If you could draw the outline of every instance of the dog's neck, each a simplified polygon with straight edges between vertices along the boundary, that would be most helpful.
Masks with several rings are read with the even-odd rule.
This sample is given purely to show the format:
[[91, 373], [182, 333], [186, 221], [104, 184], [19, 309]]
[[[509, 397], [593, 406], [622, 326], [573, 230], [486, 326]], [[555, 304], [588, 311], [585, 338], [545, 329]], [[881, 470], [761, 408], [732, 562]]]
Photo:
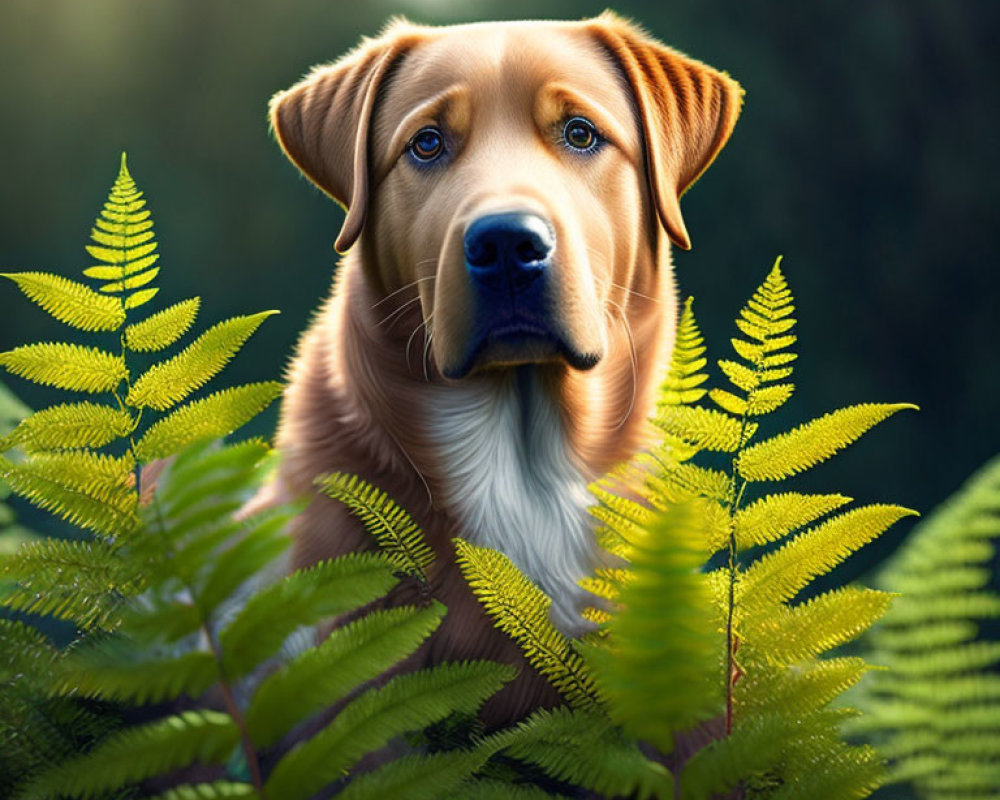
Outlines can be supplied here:
[[584, 471], [567, 445], [562, 416], [546, 386], [539, 367], [528, 365], [481, 377], [460, 385], [435, 387], [423, 402], [428, 433], [442, 465], [444, 504], [459, 518], [464, 536], [473, 542], [504, 552], [521, 570], [533, 578], [552, 599], [552, 620], [564, 631], [576, 633], [580, 627], [584, 593], [576, 583], [594, 568], [595, 541], [588, 523], [587, 507], [591, 502]]
[[[591, 570], [595, 546], [589, 522], [587, 483], [639, 448], [646, 437], [646, 420], [664, 354], [663, 329], [672, 330], [672, 309], [639, 311], [630, 318], [635, 350], [624, 333], [612, 340], [610, 356], [591, 372], [580, 373], [559, 365], [531, 365], [447, 382], [424, 357], [425, 347], [419, 304], [401, 295], [386, 303], [369, 287], [359, 266], [345, 264], [326, 311], [301, 344], [285, 400], [280, 445], [285, 452], [285, 481], [301, 490], [320, 472], [341, 469], [363, 473], [416, 513], [416, 504], [450, 519], [449, 532], [504, 552], [553, 598], [553, 619], [566, 631], [578, 630], [582, 593], [576, 582]], [[326, 429], [291, 428], [330, 419]], [[297, 443], [292, 453], [281, 441]], [[408, 487], [405, 496], [397, 496], [398, 487]]]

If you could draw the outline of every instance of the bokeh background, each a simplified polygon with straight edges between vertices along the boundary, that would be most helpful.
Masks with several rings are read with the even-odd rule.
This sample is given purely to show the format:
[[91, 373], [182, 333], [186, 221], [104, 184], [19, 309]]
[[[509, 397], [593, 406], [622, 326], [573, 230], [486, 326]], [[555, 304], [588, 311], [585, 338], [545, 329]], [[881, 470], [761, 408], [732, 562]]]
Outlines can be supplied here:
[[[798, 390], [783, 419], [787, 426], [847, 403], [911, 400], [923, 411], [897, 417], [809, 478], [805, 485], [843, 492], [863, 501], [890, 500], [928, 511], [1000, 447], [997, 229], [1000, 50], [1000, 4], [983, 0], [674, 0], [663, 2], [632, 0], [614, 5], [666, 42], [735, 76], [747, 90], [746, 107], [728, 149], [683, 201], [695, 249], [675, 256], [680, 289], [695, 296], [697, 313], [716, 358], [726, 356], [734, 314], [780, 253], [800, 309]], [[299, 333], [331, 283], [341, 211], [296, 174], [269, 135], [265, 120], [266, 100], [316, 63], [333, 59], [397, 13], [428, 23], [533, 17], [574, 18], [600, 13], [605, 3], [556, 0], [353, 0], [1, 0], [0, 22], [0, 270], [45, 269], [73, 276], [89, 264], [82, 245], [116, 172], [122, 149], [154, 212], [160, 244], [164, 304], [198, 293], [205, 298], [200, 325], [263, 308], [281, 308], [228, 370], [226, 381], [268, 379], [281, 373]], [[13, 285], [0, 285], [0, 349], [65, 335], [60, 325], [25, 300]], [[858, 573], [896, 546], [909, 528], [902, 524], [848, 568]], [[11, 378], [9, 385], [35, 407], [52, 402], [53, 395]], [[273, 411], [257, 430], [273, 429]]]

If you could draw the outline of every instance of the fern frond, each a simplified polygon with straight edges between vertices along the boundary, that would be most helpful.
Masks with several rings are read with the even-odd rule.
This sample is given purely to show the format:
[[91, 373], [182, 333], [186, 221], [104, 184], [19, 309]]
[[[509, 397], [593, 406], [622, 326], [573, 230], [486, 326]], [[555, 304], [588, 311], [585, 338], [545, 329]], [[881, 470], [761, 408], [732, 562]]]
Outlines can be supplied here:
[[205, 614], [211, 614], [239, 588], [255, 576], [291, 546], [291, 540], [284, 531], [294, 513], [285, 507], [266, 510], [244, 521], [244, 529], [236, 536], [236, 541], [215, 555], [215, 562], [204, 578], [200, 594], [200, 606]]
[[469, 781], [462, 785], [462, 800], [570, 800], [565, 795], [556, 795], [542, 788], [528, 784], [517, 784], [505, 780], [487, 779], [482, 779]]
[[123, 358], [98, 349], [66, 343], [40, 343], [22, 346], [0, 354], [0, 365], [13, 374], [34, 382], [66, 390], [93, 393], [109, 392], [129, 376]]
[[61, 669], [63, 692], [89, 697], [97, 697], [114, 701], [127, 701], [138, 705], [176, 699], [183, 694], [197, 698], [219, 678], [214, 657], [209, 652], [195, 651], [158, 658], [154, 655], [137, 649], [135, 645], [111, 639], [84, 647], [79, 647], [69, 654]]
[[40, 272], [22, 272], [18, 273], [0, 273], [0, 277], [8, 278], [15, 282], [25, 295], [58, 320], [84, 331], [113, 331], [121, 327], [125, 320], [125, 313], [119, 300], [98, 294], [83, 284], [52, 274]]
[[136, 496], [127, 479], [114, 476], [91, 475], [71, 469], [56, 475], [52, 474], [51, 467], [60, 465], [49, 460], [60, 454], [38, 454], [29, 462], [15, 464], [0, 457], [0, 476], [14, 492], [41, 508], [55, 513], [72, 523], [99, 533], [112, 534], [132, 529], [135, 524]]
[[184, 350], [177, 355], [152, 367], [132, 384], [126, 399], [129, 404], [136, 407], [148, 407], [162, 411], [171, 407], [205, 384], [224, 368], [265, 319], [278, 311], [265, 311], [257, 314], [237, 317], [221, 322], [209, 329]]
[[736, 590], [739, 604], [744, 610], [763, 607], [767, 604], [785, 602], [791, 599], [815, 577], [828, 571], [843, 561], [852, 553], [878, 536], [901, 518], [916, 515], [914, 511], [899, 506], [875, 504], [863, 507], [843, 513], [816, 527], [797, 536], [777, 550], [765, 555], [748, 568]]
[[704, 396], [706, 390], [699, 388], [709, 377], [702, 371], [707, 364], [704, 341], [696, 322], [693, 311], [693, 300], [689, 297], [685, 302], [678, 323], [670, 366], [658, 396], [658, 403], [672, 405], [684, 405], [696, 402]]
[[146, 202], [128, 171], [126, 157], [122, 154], [120, 169], [108, 197], [91, 233], [91, 238], [94, 244], [86, 246], [87, 252], [96, 260], [103, 263], [84, 270], [84, 276], [111, 282], [114, 288], [101, 287], [102, 291], [121, 292], [123, 279], [137, 275], [153, 266], [158, 259], [156, 242], [149, 210], [145, 209]]
[[214, 781], [216, 782], [178, 786], [148, 800], [229, 800], [236, 798], [243, 800], [259, 800], [259, 795], [250, 784], [225, 781]]
[[569, 639], [554, 627], [549, 618], [550, 599], [504, 554], [488, 548], [475, 546], [461, 539], [454, 539], [458, 564], [467, 582], [496, 626], [519, 644], [526, 658], [559, 692], [569, 704], [575, 707], [585, 707], [596, 703], [598, 698], [592, 677]]
[[117, 621], [116, 610], [122, 597], [134, 594], [137, 588], [134, 575], [127, 564], [109, 547], [101, 541], [46, 539], [24, 542], [15, 553], [0, 560], [0, 578], [11, 583], [0, 592], [0, 605], [21, 612], [47, 615], [71, 621], [81, 629], [113, 627]]
[[353, 779], [342, 792], [337, 795], [338, 800], [385, 800], [389, 798], [406, 798], [410, 800], [436, 800], [447, 797], [466, 797], [463, 782], [484, 765], [496, 749], [489, 740], [470, 750], [404, 756]]
[[200, 297], [195, 297], [177, 303], [159, 312], [153, 314], [143, 321], [129, 325], [125, 330], [125, 344], [131, 351], [150, 352], [162, 350], [171, 345], [187, 332], [193, 324], [201, 304]]
[[871, 428], [903, 409], [916, 409], [913, 404], [861, 404], [834, 411], [804, 424], [790, 431], [752, 445], [742, 452], [736, 462], [740, 476], [750, 481], [779, 480], [809, 469], [856, 441]]
[[423, 582], [427, 580], [425, 570], [434, 560], [434, 553], [426, 543], [420, 527], [404, 509], [396, 504], [387, 494], [358, 476], [338, 472], [317, 478], [317, 483], [323, 493], [345, 505], [362, 523], [368, 533], [375, 537], [383, 554], [402, 572], [416, 577]]
[[420, 729], [455, 712], [475, 712], [483, 701], [515, 676], [513, 668], [506, 665], [487, 662], [447, 664], [394, 678], [381, 688], [366, 691], [346, 706], [329, 725], [311, 739], [296, 746], [276, 765], [265, 785], [266, 795], [287, 800], [304, 800], [341, 775], [367, 753], [378, 749], [393, 737], [410, 730]]
[[90, 447], [99, 448], [128, 435], [135, 428], [135, 421], [127, 411], [98, 403], [81, 402], [53, 406], [36, 412], [22, 421], [9, 435], [2, 440], [4, 449], [20, 447], [29, 453], [47, 450], [69, 449]]
[[499, 734], [506, 742], [504, 753], [541, 767], [548, 775], [609, 797], [660, 798], [673, 797], [671, 775], [662, 765], [647, 758], [635, 742], [628, 741], [599, 709], [573, 710], [564, 707], [537, 711], [513, 729]]
[[665, 433], [679, 438], [697, 448], [711, 451], [734, 452], [740, 445], [742, 436], [751, 437], [757, 426], [752, 423], [748, 426], [750, 432], [744, 432], [742, 422], [728, 414], [713, 410], [695, 406], [683, 406], [665, 405], [656, 412], [650, 420]]
[[54, 796], [97, 798], [103, 792], [115, 790], [151, 777], [162, 775], [172, 769], [194, 763], [223, 763], [239, 743], [239, 729], [228, 715], [211, 711], [189, 712], [122, 731], [109, 737], [86, 755], [57, 766], [26, 787], [22, 794], [24, 800], [40, 800]]
[[736, 513], [733, 520], [737, 549], [742, 550], [771, 543], [850, 502], [850, 498], [838, 494], [826, 495], [810, 495], [792, 492], [765, 496]]
[[611, 716], [636, 738], [653, 743], [663, 752], [671, 752], [675, 733], [718, 713], [724, 683], [719, 657], [723, 646], [711, 615], [712, 599], [706, 576], [700, 570], [704, 560], [704, 524], [695, 507], [681, 505], [662, 515], [649, 527], [647, 536], [634, 549], [630, 574], [618, 597], [621, 608], [608, 625], [608, 644], [583, 651], [594, 669]]
[[745, 621], [742, 627], [745, 649], [742, 660], [783, 667], [792, 665], [823, 653], [860, 636], [885, 614], [893, 598], [893, 594], [861, 587], [847, 586], [825, 593], [793, 607], [781, 605], [767, 607], [766, 612]]
[[411, 654], [439, 625], [445, 610], [439, 603], [420, 610], [404, 607], [374, 612], [337, 629], [320, 645], [304, 652], [263, 680], [254, 694], [246, 715], [247, 726], [254, 740], [264, 746], [270, 746], [307, 717], [336, 703], [357, 687], [375, 678], [391, 666]]
[[362, 606], [387, 593], [397, 582], [384, 558], [377, 554], [356, 553], [339, 557], [296, 572], [257, 593], [249, 599], [236, 616], [219, 634], [219, 641], [224, 653], [222, 665], [232, 679], [246, 674], [276, 651], [288, 636], [301, 626], [309, 626]]
[[790, 670], [749, 670], [736, 685], [736, 700], [742, 716], [754, 716], [762, 714], [775, 713], [785, 715], [789, 720], [804, 717], [825, 706], [841, 694], [856, 684], [869, 667], [863, 659], [855, 657], [842, 657], [808, 662]]
[[124, 302], [124, 306], [127, 311], [138, 307], [150, 301], [159, 291], [158, 287], [149, 289], [143, 289], [127, 295]]
[[283, 384], [276, 382], [263, 382], [229, 388], [182, 406], [150, 427], [135, 446], [136, 457], [145, 462], [166, 457], [201, 439], [221, 438], [241, 427], [263, 411], [282, 392]]

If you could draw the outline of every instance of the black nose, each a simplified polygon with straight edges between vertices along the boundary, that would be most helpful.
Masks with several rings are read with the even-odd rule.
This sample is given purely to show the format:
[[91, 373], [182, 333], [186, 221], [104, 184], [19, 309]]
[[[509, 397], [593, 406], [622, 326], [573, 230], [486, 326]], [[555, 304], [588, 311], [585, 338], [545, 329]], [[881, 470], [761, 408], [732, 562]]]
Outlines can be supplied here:
[[525, 288], [544, 272], [554, 248], [554, 234], [546, 221], [538, 215], [526, 213], [500, 213], [480, 217], [467, 227], [464, 238], [464, 247], [467, 269], [472, 277], [484, 283], [509, 281], [515, 291]]

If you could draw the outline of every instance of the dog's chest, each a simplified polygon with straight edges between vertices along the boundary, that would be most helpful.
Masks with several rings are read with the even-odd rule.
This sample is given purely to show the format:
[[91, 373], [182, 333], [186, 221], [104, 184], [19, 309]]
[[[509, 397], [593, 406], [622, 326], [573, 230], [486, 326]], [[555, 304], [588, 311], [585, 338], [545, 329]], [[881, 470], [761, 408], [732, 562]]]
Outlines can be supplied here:
[[585, 593], [576, 583], [592, 570], [595, 546], [587, 508], [591, 501], [584, 476], [573, 462], [555, 403], [539, 386], [533, 367], [522, 367], [508, 375], [433, 390], [428, 402], [429, 434], [445, 475], [445, 504], [459, 520], [465, 539], [504, 552], [519, 568], [534, 579], [553, 600], [551, 618], [566, 633], [580, 632], [582, 623], [579, 612]]

